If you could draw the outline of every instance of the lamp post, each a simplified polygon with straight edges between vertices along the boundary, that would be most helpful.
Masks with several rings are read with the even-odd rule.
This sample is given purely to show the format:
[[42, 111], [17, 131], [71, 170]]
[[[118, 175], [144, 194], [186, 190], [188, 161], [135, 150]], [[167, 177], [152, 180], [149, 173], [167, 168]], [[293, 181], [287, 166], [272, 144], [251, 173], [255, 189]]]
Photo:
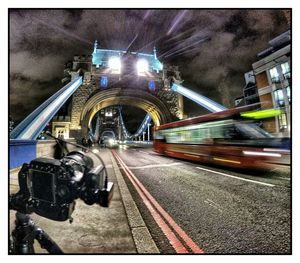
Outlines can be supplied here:
[[150, 128], [151, 124], [149, 123], [147, 124], [148, 128], [148, 141], [150, 141]]

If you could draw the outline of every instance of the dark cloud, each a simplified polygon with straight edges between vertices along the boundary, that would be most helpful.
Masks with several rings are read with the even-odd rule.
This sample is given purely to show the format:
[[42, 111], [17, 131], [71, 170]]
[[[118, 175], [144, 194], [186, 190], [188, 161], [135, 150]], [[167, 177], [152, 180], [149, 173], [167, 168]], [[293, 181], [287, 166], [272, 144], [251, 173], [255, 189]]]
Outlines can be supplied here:
[[[289, 29], [288, 20], [290, 15], [288, 11], [274, 10], [11, 10], [9, 15], [10, 23], [10, 108], [13, 118], [18, 120], [23, 119], [24, 115], [34, 109], [45, 98], [59, 89], [60, 85], [58, 79], [62, 77], [64, 63], [71, 59], [74, 54], [91, 54], [94, 40], [98, 38], [101, 48], [120, 49], [125, 49], [129, 46], [131, 50], [138, 51], [151, 52], [155, 44], [162, 62], [179, 65], [185, 85], [221, 103], [227, 107], [232, 107], [234, 98], [241, 95], [244, 83], [243, 74], [251, 69], [251, 65], [256, 59], [256, 54], [267, 46], [270, 39]], [[185, 101], [187, 113], [195, 115], [204, 112], [191, 102]]]
[[9, 92], [10, 102], [10, 114], [13, 118], [17, 122], [25, 117], [29, 114], [39, 105], [49, 97], [49, 95], [58, 90], [61, 84], [60, 79], [56, 78], [52, 79], [49, 81], [44, 81], [34, 80], [23, 76], [23, 75], [17, 74], [11, 75], [10, 86], [16, 88], [10, 88]]

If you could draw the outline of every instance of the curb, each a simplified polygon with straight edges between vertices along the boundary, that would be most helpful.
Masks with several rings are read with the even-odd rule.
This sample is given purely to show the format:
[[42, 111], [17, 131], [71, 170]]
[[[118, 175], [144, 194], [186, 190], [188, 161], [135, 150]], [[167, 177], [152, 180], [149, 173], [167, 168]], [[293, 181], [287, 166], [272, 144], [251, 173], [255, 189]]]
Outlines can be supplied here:
[[17, 173], [21, 170], [22, 166], [18, 166], [20, 167], [14, 167], [16, 168], [9, 169], [9, 173], [11, 174], [12, 173]]
[[112, 162], [113, 167], [118, 183], [122, 200], [128, 220], [131, 231], [136, 248], [139, 254], [159, 254], [160, 252], [155, 243], [136, 205], [124, 180], [116, 161], [111, 152], [110, 151], [110, 155]]

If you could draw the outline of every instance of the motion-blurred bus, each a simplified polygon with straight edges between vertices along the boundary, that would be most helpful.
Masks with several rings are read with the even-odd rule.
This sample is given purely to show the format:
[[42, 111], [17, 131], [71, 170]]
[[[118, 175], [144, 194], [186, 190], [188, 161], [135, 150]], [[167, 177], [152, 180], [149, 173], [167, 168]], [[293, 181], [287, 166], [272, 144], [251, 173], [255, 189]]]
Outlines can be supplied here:
[[179, 158], [198, 162], [252, 170], [271, 170], [275, 168], [289, 166], [290, 164], [290, 138], [276, 138], [251, 121], [242, 117], [242, 112], [251, 109], [251, 105], [232, 109], [174, 122], [155, 127], [154, 132], [154, 141], [153, 145], [156, 152], [167, 156]]

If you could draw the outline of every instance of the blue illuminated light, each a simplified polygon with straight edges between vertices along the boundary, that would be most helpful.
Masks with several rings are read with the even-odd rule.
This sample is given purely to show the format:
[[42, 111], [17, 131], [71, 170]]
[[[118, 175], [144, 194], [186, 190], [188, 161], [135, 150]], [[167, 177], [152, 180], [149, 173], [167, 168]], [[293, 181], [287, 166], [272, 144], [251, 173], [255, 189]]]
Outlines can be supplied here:
[[101, 87], [107, 87], [108, 81], [107, 76], [102, 76], [101, 79]]
[[150, 80], [149, 83], [149, 87], [150, 91], [154, 91], [155, 89], [155, 84], [154, 80]]
[[182, 95], [192, 100], [203, 107], [212, 112], [218, 112], [228, 109], [223, 106], [215, 102], [208, 98], [186, 88], [174, 82], [171, 88], [173, 91], [177, 92]]

